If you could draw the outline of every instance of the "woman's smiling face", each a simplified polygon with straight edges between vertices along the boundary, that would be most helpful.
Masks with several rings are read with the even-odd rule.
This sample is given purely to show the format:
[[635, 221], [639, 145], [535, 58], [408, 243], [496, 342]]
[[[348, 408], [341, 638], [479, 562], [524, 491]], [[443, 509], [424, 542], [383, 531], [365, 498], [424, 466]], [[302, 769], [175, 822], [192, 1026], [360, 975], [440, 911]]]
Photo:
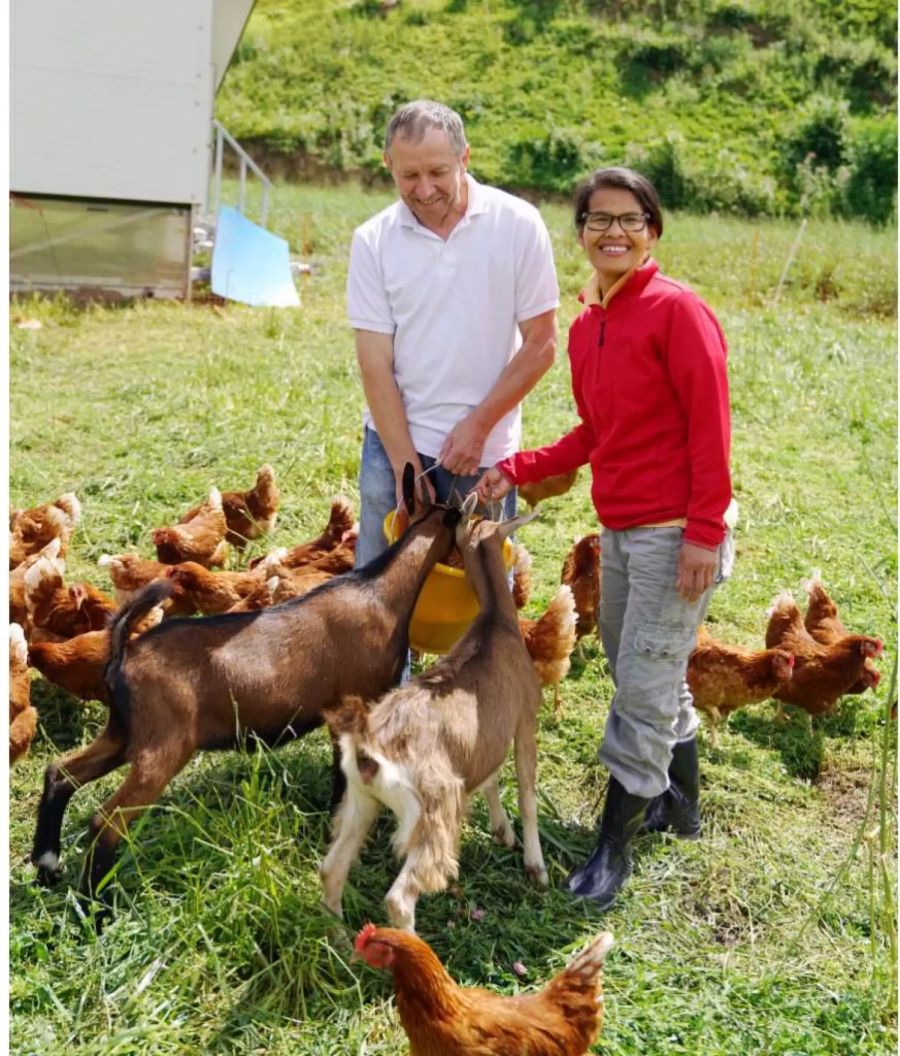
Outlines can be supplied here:
[[[579, 241], [600, 278], [601, 291], [605, 292], [621, 277], [637, 266], [643, 263], [658, 239], [655, 229], [646, 224], [638, 231], [627, 231], [623, 229], [619, 220], [614, 220], [605, 231], [591, 230], [586, 222], [579, 233]], [[602, 187], [593, 191], [588, 202], [587, 211], [588, 215], [605, 214], [618, 217], [624, 214], [644, 215], [644, 209], [631, 191], [615, 187]]]

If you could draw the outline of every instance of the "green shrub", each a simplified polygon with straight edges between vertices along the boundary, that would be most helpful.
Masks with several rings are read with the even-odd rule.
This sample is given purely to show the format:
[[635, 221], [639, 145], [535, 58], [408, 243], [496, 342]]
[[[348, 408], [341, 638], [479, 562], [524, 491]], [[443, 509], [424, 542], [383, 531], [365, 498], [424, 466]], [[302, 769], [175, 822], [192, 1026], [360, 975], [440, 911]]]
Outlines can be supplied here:
[[830, 41], [818, 56], [815, 68], [816, 83], [829, 85], [832, 89], [836, 86], [845, 90], [854, 109], [867, 111], [874, 104], [885, 106], [896, 99], [897, 62], [893, 54], [874, 40], [856, 40], [845, 39]]
[[508, 150], [508, 181], [512, 186], [527, 187], [544, 187], [567, 195], [576, 181], [588, 171], [597, 167], [603, 157], [603, 149], [596, 142], [587, 139], [579, 130], [563, 128], [552, 128], [544, 136], [521, 139], [511, 144]]
[[861, 122], [852, 128], [847, 145], [849, 177], [844, 194], [848, 215], [868, 218], [881, 224], [896, 218], [896, 193], [898, 172], [897, 125], [895, 120], [889, 123], [874, 121]]
[[680, 133], [670, 132], [661, 140], [648, 147], [629, 145], [626, 154], [626, 163], [639, 171], [653, 183], [658, 193], [663, 206], [670, 209], [676, 209], [684, 207], [689, 203], [691, 196], [684, 170], [682, 155], [684, 140]]
[[784, 137], [782, 143], [784, 161], [790, 168], [808, 163], [817, 168], [824, 168], [833, 172], [844, 163], [846, 155], [847, 117], [848, 108], [845, 101], [826, 96], [814, 96], [802, 110], [797, 121]]

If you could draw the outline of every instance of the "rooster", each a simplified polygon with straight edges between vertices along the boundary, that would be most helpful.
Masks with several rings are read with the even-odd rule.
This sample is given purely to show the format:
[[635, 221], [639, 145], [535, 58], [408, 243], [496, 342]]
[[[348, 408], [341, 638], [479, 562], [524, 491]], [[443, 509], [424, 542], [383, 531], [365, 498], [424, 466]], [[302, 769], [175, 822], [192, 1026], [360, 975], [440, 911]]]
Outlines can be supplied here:
[[789, 650], [796, 656], [793, 678], [784, 684], [773, 694], [779, 702], [778, 719], [784, 720], [782, 702], [792, 703], [814, 716], [833, 710], [837, 701], [862, 678], [866, 659], [882, 656], [883, 642], [873, 637], [854, 635], [840, 636], [827, 646], [817, 641], [806, 630], [800, 612], [791, 596], [783, 592], [774, 600], [766, 633], [766, 648], [782, 647]]
[[538, 503], [547, 498], [559, 496], [569, 491], [577, 478], [577, 468], [564, 473], [553, 475], [536, 482], [517, 485], [517, 494], [532, 508], [536, 507]]
[[[826, 592], [818, 571], [814, 571], [810, 579], [802, 583], [808, 594], [807, 609], [804, 618], [804, 625], [809, 635], [821, 644], [829, 645], [850, 633], [838, 613], [837, 605]], [[847, 690], [847, 694], [860, 694], [868, 688], [876, 688], [880, 679], [880, 673], [870, 660], [866, 660], [860, 679]]]
[[795, 660], [792, 653], [782, 648], [754, 651], [715, 640], [702, 627], [697, 646], [689, 657], [686, 678], [693, 697], [694, 707], [704, 714], [710, 725], [710, 742], [715, 747], [717, 739], [717, 725], [733, 711], [746, 704], [763, 701], [771, 697], [779, 687], [792, 678]]
[[602, 968], [614, 936], [603, 931], [557, 975], [539, 991], [508, 997], [477, 988], [460, 987], [454, 982], [430, 947], [423, 940], [408, 932], [366, 924], [355, 938], [355, 955], [373, 968], [389, 970], [393, 975], [398, 1013], [410, 1043], [411, 1056], [583, 1056], [601, 1029], [603, 1017]]
[[554, 686], [554, 713], [558, 716], [561, 709], [559, 684], [569, 671], [571, 654], [575, 645], [577, 621], [574, 598], [570, 587], [562, 584], [544, 614], [538, 619], [519, 617], [519, 627], [542, 686]]
[[[227, 529], [226, 540], [238, 548], [243, 548], [247, 542], [273, 530], [275, 526], [280, 497], [273, 468], [267, 464], [259, 468], [254, 488], [244, 492], [236, 491], [222, 493], [221, 498]], [[179, 523], [183, 524], [189, 522], [201, 512], [203, 506], [195, 506], [184, 515]]]
[[596, 629], [601, 590], [600, 571], [600, 542], [598, 533], [591, 533], [576, 541], [566, 557], [562, 569], [561, 582], [570, 586], [575, 600], [575, 607], [578, 618], [576, 632], [578, 641]]
[[16, 623], [11, 623], [9, 629], [10, 670], [9, 675], [10, 747], [10, 765], [26, 754], [34, 737], [37, 727], [37, 712], [30, 702], [30, 677], [28, 671], [28, 657], [26, 641], [22, 627]]
[[187, 561], [194, 561], [206, 567], [223, 564], [227, 553], [225, 538], [227, 526], [220, 492], [214, 486], [206, 500], [191, 519], [173, 526], [156, 529], [151, 536], [157, 551], [157, 557], [160, 562], [171, 565]]
[[9, 569], [13, 569], [27, 558], [43, 548], [54, 538], [60, 538], [60, 548], [58, 556], [64, 557], [72, 534], [80, 518], [81, 510], [80, 503], [74, 493], [66, 493], [53, 502], [22, 511], [14, 510], [10, 512], [10, 536]]
[[[285, 567], [297, 567], [315, 560], [339, 546], [345, 538], [345, 534], [354, 529], [354, 514], [348, 499], [338, 495], [332, 502], [328, 524], [320, 535], [306, 543], [300, 544], [289, 550], [284, 562]], [[264, 561], [266, 557], [259, 557], [251, 561], [249, 567], [253, 568]]]

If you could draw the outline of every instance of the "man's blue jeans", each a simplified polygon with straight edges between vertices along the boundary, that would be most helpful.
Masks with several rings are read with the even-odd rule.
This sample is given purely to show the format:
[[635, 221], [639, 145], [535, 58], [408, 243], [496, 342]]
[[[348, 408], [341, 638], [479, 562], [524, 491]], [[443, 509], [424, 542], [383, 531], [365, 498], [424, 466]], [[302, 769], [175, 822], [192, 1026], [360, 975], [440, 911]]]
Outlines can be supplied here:
[[[360, 502], [360, 525], [355, 554], [355, 568], [369, 563], [389, 546], [382, 529], [385, 516], [397, 507], [395, 475], [377, 432], [366, 426], [364, 436], [359, 478]], [[435, 458], [419, 454], [423, 470], [430, 470], [427, 478], [434, 489], [438, 501], [447, 502], [455, 490], [462, 499], [474, 486], [487, 466], [470, 476], [453, 476], [441, 467], [434, 468]], [[503, 519], [514, 517], [516, 509], [516, 492], [513, 488], [501, 503]]]

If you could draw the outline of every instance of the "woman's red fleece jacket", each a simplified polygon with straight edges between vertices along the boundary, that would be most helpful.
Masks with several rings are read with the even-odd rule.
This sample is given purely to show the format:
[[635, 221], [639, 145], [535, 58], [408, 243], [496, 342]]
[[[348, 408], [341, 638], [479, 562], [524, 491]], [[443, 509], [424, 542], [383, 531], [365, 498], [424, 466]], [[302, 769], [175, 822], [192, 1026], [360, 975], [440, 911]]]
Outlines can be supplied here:
[[592, 497], [601, 524], [613, 531], [685, 519], [684, 540], [713, 550], [725, 536], [723, 516], [731, 497], [729, 464], [730, 426], [725, 339], [713, 312], [691, 289], [661, 274], [657, 263], [651, 260], [634, 271], [605, 307], [590, 303], [570, 326], [568, 347], [574, 397], [581, 424], [553, 444], [537, 450], [520, 452], [497, 464], [513, 483], [535, 482], [590, 462], [593, 477]]

